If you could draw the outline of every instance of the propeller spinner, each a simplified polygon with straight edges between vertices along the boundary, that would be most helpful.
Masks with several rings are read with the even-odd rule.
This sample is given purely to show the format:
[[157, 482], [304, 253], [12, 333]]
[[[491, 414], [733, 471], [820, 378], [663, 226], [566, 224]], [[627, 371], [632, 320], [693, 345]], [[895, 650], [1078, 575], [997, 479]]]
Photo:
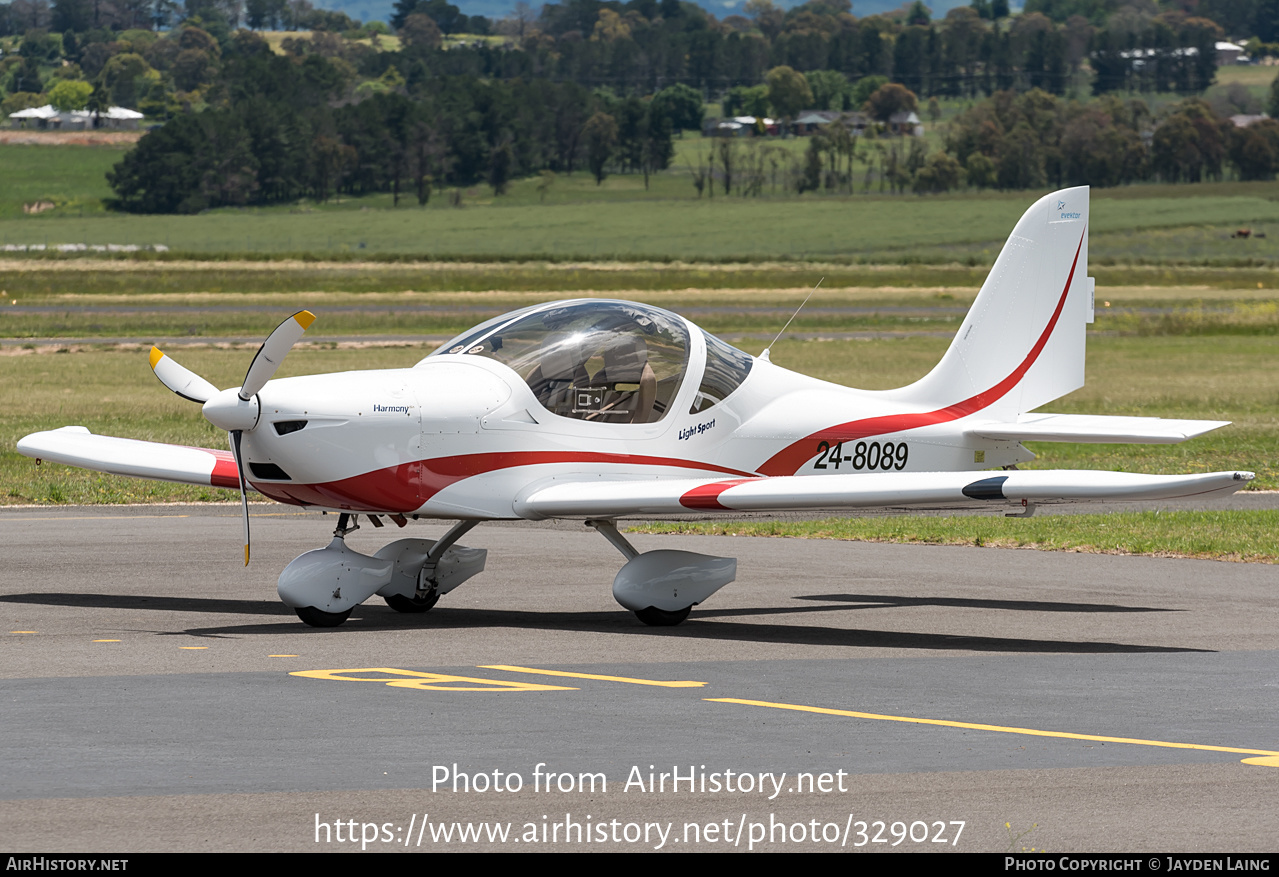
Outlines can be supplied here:
[[161, 383], [180, 397], [203, 404], [203, 414], [210, 423], [228, 432], [239, 478], [245, 534], [245, 566], [250, 562], [250, 537], [247, 492], [241, 446], [242, 432], [256, 428], [260, 413], [257, 394], [274, 375], [290, 349], [303, 335], [316, 317], [303, 309], [282, 322], [263, 342], [250, 365], [241, 387], [219, 391], [215, 386], [166, 355], [156, 347], [152, 347], [150, 358], [151, 367]]

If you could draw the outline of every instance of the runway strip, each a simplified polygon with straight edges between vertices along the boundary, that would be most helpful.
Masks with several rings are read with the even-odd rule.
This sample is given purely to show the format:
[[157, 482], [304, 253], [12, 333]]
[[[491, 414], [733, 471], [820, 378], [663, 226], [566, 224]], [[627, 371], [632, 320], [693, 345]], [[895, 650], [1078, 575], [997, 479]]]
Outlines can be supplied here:
[[[332, 520], [287, 512], [254, 520], [254, 565], [241, 569], [239, 517], [217, 507], [0, 510], [9, 548], [0, 571], [0, 709], [0, 825], [11, 849], [22, 851], [441, 849], [911, 849], [1006, 850], [1011, 843], [1057, 851], [1263, 851], [1273, 848], [1274, 757], [1279, 751], [1274, 635], [1279, 615], [1279, 571], [1272, 566], [1005, 550], [733, 538], [634, 537], [639, 550], [670, 547], [739, 557], [739, 578], [674, 629], [645, 628], [613, 602], [608, 589], [621, 555], [583, 526], [484, 525], [463, 541], [489, 550], [489, 568], [424, 616], [404, 616], [371, 602], [335, 631], [308, 629], [274, 598], [274, 578], [292, 557], [327, 541]], [[351, 546], [369, 553], [390, 537], [361, 530]], [[411, 535], [435, 536], [440, 527], [420, 524]]]

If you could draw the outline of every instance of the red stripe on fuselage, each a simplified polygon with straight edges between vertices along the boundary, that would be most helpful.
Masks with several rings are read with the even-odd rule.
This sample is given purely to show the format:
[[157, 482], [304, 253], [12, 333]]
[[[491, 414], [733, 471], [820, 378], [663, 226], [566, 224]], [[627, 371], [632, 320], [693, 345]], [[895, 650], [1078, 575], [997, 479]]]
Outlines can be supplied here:
[[317, 505], [359, 512], [412, 512], [441, 490], [464, 479], [491, 472], [523, 466], [577, 463], [692, 469], [751, 478], [751, 473], [699, 461], [639, 455], [581, 452], [543, 452], [530, 451], [463, 455], [406, 463], [331, 482], [312, 484], [278, 483], [253, 483], [259, 492], [279, 502], [298, 505]]
[[757, 471], [767, 476], [792, 475], [817, 452], [815, 442], [824, 441], [831, 445], [843, 442], [953, 421], [982, 410], [1000, 399], [1016, 386], [1035, 362], [1051, 336], [1062, 312], [1072, 283], [1083, 241], [1082, 235], [1067, 279], [1055, 310], [1038, 340], [1021, 363], [1002, 381], [983, 392], [948, 407], [932, 411], [882, 416], [854, 421], [826, 428], [790, 445], [767, 460]]

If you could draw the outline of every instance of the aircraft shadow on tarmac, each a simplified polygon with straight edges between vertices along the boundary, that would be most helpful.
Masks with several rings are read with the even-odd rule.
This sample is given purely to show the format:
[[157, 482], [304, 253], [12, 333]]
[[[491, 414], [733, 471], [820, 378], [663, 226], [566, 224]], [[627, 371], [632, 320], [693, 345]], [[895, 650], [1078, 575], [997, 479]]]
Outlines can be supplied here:
[[426, 615], [407, 616], [379, 606], [361, 606], [351, 618], [356, 624], [334, 629], [308, 628], [291, 619], [292, 611], [277, 602], [178, 597], [130, 596], [94, 594], [35, 593], [0, 596], [0, 602], [41, 604], [89, 608], [289, 616], [290, 622], [192, 628], [169, 631], [168, 635], [214, 637], [291, 634], [321, 636], [351, 636], [366, 631], [419, 629], [427, 636], [431, 631], [492, 627], [529, 630], [619, 634], [776, 644], [994, 652], [1098, 653], [1164, 653], [1203, 652], [1212, 650], [1105, 642], [971, 636], [927, 632], [882, 631], [811, 625], [775, 624], [712, 620], [726, 617], [765, 616], [927, 606], [1044, 612], [1115, 613], [1181, 611], [1168, 609], [1101, 604], [849, 594], [801, 596], [797, 600], [838, 601], [838, 605], [766, 607], [697, 611], [680, 627], [656, 628], [638, 625], [631, 614], [622, 610], [602, 612], [529, 611], [438, 607]]

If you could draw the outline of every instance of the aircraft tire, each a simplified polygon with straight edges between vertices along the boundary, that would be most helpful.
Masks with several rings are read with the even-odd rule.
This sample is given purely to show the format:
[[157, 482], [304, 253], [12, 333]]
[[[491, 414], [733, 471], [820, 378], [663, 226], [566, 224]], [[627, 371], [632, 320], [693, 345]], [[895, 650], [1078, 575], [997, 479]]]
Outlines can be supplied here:
[[635, 612], [636, 617], [646, 625], [655, 627], [676, 626], [685, 620], [691, 612], [691, 605], [681, 610], [667, 611], [651, 606]]
[[427, 612], [435, 606], [439, 599], [439, 595], [433, 593], [422, 599], [397, 594], [384, 597], [386, 604], [395, 611], [408, 614], [418, 614]]
[[309, 626], [320, 628], [335, 628], [344, 623], [350, 615], [354, 607], [343, 612], [337, 613], [331, 613], [320, 610], [314, 607], [295, 607], [295, 612], [302, 621]]

